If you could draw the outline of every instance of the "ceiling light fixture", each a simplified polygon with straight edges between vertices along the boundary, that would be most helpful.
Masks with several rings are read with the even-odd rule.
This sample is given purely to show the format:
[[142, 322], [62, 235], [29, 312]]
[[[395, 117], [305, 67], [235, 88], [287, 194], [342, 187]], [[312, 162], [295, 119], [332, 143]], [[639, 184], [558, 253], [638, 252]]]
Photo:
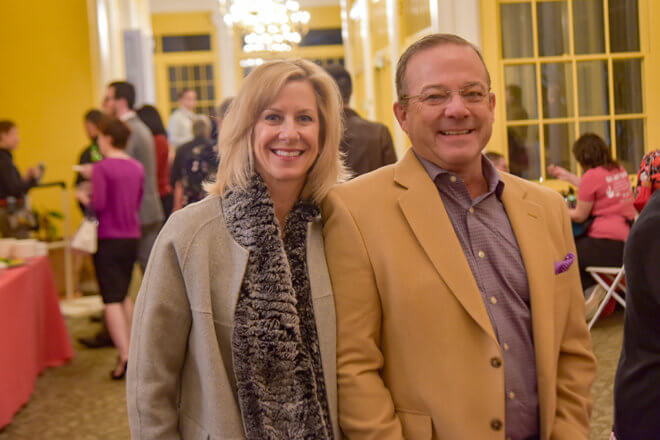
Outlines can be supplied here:
[[302, 36], [307, 32], [310, 18], [309, 12], [301, 10], [298, 2], [294, 0], [218, 0], [225, 24], [230, 28], [243, 34], [243, 52], [258, 52], [262, 51], [277, 52], [283, 52], [290, 51], [302, 40]]

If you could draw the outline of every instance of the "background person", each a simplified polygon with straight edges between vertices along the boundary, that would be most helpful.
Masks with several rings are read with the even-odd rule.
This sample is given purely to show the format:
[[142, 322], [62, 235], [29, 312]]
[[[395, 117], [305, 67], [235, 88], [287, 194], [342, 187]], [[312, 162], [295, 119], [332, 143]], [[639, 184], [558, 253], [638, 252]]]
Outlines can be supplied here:
[[137, 116], [133, 109], [135, 102], [135, 89], [133, 85], [124, 81], [117, 81], [109, 84], [103, 103], [104, 112], [108, 115], [118, 118], [127, 124], [130, 130], [130, 134], [125, 151], [129, 155], [141, 163], [144, 169], [144, 193], [140, 207], [141, 236], [138, 246], [138, 262], [144, 274], [151, 249], [164, 219], [164, 214], [158, 190], [156, 167], [156, 156], [153, 136], [148, 128]]
[[174, 154], [174, 149], [169, 146], [165, 128], [158, 110], [153, 105], [145, 105], [136, 111], [138, 116], [150, 130], [153, 136], [156, 156], [156, 169], [158, 189], [165, 217], [166, 219], [171, 214], [173, 202], [173, 191], [170, 182], [170, 169]]
[[660, 357], [660, 278], [660, 216], [660, 149], [644, 155], [638, 174], [635, 206], [640, 214], [632, 227], [625, 245], [624, 260], [626, 283], [626, 303], [623, 345], [614, 385], [614, 432], [617, 440], [632, 440], [657, 438], [660, 433], [660, 419], [658, 411], [660, 407], [660, 365], [658, 361]]
[[[612, 159], [610, 149], [602, 138], [592, 133], [586, 133], [576, 140], [572, 148], [573, 154], [583, 170], [582, 179], [560, 166], [548, 165], [548, 173], [554, 177], [568, 182], [578, 188], [577, 205], [568, 211], [572, 221], [581, 223], [593, 216], [593, 220], [585, 235], [576, 239], [576, 243], [582, 286], [585, 290], [597, 283], [585, 269], [590, 266], [620, 267], [623, 263], [624, 244], [630, 230], [630, 226], [636, 214], [633, 205], [632, 190], [626, 170]], [[591, 315], [603, 296], [604, 290], [596, 289], [595, 294], [586, 293], [588, 299], [587, 306], [587, 316]]]
[[256, 68], [248, 75], [231, 108], [221, 132], [222, 160], [215, 183], [210, 186], [210, 197], [173, 214], [161, 232], [137, 301], [127, 386], [129, 422], [133, 439], [175, 438], [324, 439], [340, 438], [336, 418], [335, 339], [334, 308], [324, 255], [318, 204], [344, 173], [338, 148], [341, 135], [340, 98], [332, 79], [316, 64], [303, 60], [268, 62]]
[[171, 145], [176, 149], [185, 143], [193, 140], [192, 125], [193, 121], [196, 117], [195, 112], [195, 108], [197, 104], [197, 95], [194, 89], [189, 88], [185, 88], [179, 92], [178, 99], [178, 107], [170, 116], [168, 124], [168, 139]]
[[[103, 158], [98, 145], [97, 140], [99, 133], [99, 125], [103, 117], [103, 113], [97, 109], [91, 109], [84, 114], [84, 128], [90, 142], [88, 146], [83, 149], [79, 156], [78, 165], [81, 165], [98, 162]], [[77, 189], [81, 189], [85, 192], [89, 192], [86, 186], [90, 185], [89, 180], [79, 173], [76, 173], [74, 185]], [[84, 215], [89, 214], [84, 210], [86, 209], [85, 205], [80, 204], [80, 207]]]
[[509, 173], [509, 168], [507, 164], [506, 159], [502, 154], [495, 152], [486, 152], [485, 155], [491, 162], [497, 170]]
[[133, 305], [131, 298], [127, 295], [131, 279], [133, 267], [136, 261], [140, 231], [139, 210], [144, 188], [144, 170], [141, 164], [129, 156], [125, 150], [131, 132], [126, 124], [115, 118], [109, 118], [101, 122], [98, 140], [104, 159], [92, 165], [88, 165], [81, 172], [91, 178], [92, 186], [91, 198], [85, 202], [90, 204], [96, 214], [98, 221], [98, 248], [94, 256], [94, 264], [101, 295], [105, 306], [104, 311], [105, 321], [112, 340], [119, 353], [116, 367], [111, 372], [111, 379], [122, 379], [125, 375], [128, 358]]
[[173, 210], [175, 211], [204, 198], [207, 193], [202, 184], [217, 172], [219, 159], [217, 143], [210, 139], [211, 125], [208, 116], [198, 116], [193, 123], [194, 139], [178, 148], [172, 167], [171, 182], [174, 189], [174, 195]]
[[349, 74], [341, 65], [333, 64], [326, 67], [326, 71], [331, 75], [338, 85], [342, 98], [345, 129], [341, 143], [341, 150], [345, 155], [345, 162], [350, 171], [356, 176], [372, 171], [386, 165], [396, 162], [397, 159], [389, 129], [383, 124], [366, 120], [360, 117], [349, 105], [352, 92], [352, 82]]
[[229, 110], [230, 106], [233, 101], [234, 97], [226, 97], [218, 106], [217, 111], [217, 115], [215, 119], [215, 124], [212, 124], [213, 126], [211, 134], [211, 138], [214, 142], [218, 143], [218, 137], [222, 126], [222, 122], [226, 116]]
[[[79, 156], [78, 165], [82, 165], [91, 163], [95, 163], [103, 159], [97, 141], [99, 133], [99, 125], [103, 117], [103, 113], [97, 109], [91, 109], [84, 114], [84, 128], [90, 142], [88, 146], [83, 149]], [[91, 181], [80, 174], [76, 173], [74, 182], [75, 194], [78, 200], [83, 216], [94, 216], [94, 212], [81, 202], [81, 198], [86, 198], [91, 191]], [[72, 248], [74, 283], [74, 291], [77, 296], [81, 296], [82, 294], [80, 283], [81, 281], [81, 273], [83, 266], [89, 254]], [[94, 345], [94, 341], [89, 338], [80, 338], [80, 342], [84, 345]]]
[[20, 145], [20, 138], [18, 129], [14, 122], [9, 120], [0, 120], [0, 235], [4, 237], [27, 238], [30, 229], [34, 224], [34, 218], [25, 208], [25, 197], [28, 191], [38, 183], [42, 176], [43, 168], [39, 166], [29, 168], [22, 177], [14, 163], [12, 153]]

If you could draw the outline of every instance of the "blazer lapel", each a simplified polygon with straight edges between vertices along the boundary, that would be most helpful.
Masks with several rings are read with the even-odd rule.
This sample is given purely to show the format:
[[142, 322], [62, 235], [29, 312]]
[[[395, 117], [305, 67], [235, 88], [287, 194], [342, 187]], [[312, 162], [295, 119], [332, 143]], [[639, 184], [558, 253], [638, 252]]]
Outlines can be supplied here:
[[495, 334], [477, 285], [471, 270], [436, 187], [419, 161], [410, 149], [396, 166], [395, 181], [408, 189], [399, 199], [400, 208], [424, 251], [448, 288], [474, 320], [496, 341]]
[[[336, 318], [330, 278], [328, 273], [323, 244], [322, 227], [320, 216], [308, 223], [307, 236], [307, 266], [318, 339], [328, 400], [334, 432], [340, 433], [337, 421], [336, 346]], [[336, 433], [337, 438], [341, 437]]]
[[548, 397], [556, 394], [554, 377], [556, 377], [555, 361], [554, 321], [554, 263], [548, 236], [544, 234], [546, 230], [542, 207], [527, 198], [526, 190], [511, 177], [502, 175], [505, 184], [502, 199], [521, 252], [525, 267], [530, 291], [530, 296], [533, 336], [535, 350], [542, 433], [547, 433], [548, 426], [552, 426], [554, 415], [554, 405], [547, 405], [555, 400]]

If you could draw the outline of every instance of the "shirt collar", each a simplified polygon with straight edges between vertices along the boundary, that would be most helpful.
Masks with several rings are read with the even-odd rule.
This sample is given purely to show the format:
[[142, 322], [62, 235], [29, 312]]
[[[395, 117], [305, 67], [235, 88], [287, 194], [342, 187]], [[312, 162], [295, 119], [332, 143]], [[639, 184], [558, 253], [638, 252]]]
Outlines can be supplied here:
[[[496, 196], [501, 200], [501, 195], [504, 189], [504, 183], [499, 173], [492, 163], [482, 154], [481, 157], [483, 174], [487, 182], [488, 188], [488, 194], [495, 192]], [[416, 156], [430, 177], [435, 183], [437, 178], [442, 175], [446, 175], [455, 176], [455, 174], [423, 158], [413, 151]]]
[[195, 117], [195, 113], [192, 111], [184, 107], [179, 107], [178, 110], [183, 113], [186, 117], [191, 118], [191, 119]]
[[126, 121], [136, 116], [136, 114], [133, 110], [126, 112], [126, 113], [119, 117], [119, 119], [125, 122]]

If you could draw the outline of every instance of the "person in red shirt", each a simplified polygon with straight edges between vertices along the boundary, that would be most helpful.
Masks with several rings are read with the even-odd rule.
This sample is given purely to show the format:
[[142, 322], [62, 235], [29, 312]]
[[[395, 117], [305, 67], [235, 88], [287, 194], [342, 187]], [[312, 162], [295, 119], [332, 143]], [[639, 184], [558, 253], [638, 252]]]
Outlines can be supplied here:
[[174, 157], [174, 151], [170, 146], [167, 137], [167, 133], [158, 110], [153, 105], [145, 105], [136, 111], [137, 115], [147, 126], [153, 134], [156, 154], [157, 176], [158, 189], [166, 219], [171, 214], [173, 201], [173, 190], [170, 184], [170, 172], [172, 161]]
[[583, 134], [574, 144], [572, 150], [575, 157], [584, 171], [581, 178], [561, 167], [554, 165], [548, 166], [548, 173], [556, 178], [567, 181], [578, 188], [577, 206], [569, 210], [571, 220], [578, 223], [594, 218], [585, 235], [576, 239], [576, 245], [583, 289], [587, 289], [596, 284], [592, 277], [584, 270], [590, 266], [600, 266], [617, 267], [622, 265], [624, 244], [636, 213], [633, 204], [633, 194], [627, 171], [612, 158], [610, 149], [602, 138], [592, 133]]

